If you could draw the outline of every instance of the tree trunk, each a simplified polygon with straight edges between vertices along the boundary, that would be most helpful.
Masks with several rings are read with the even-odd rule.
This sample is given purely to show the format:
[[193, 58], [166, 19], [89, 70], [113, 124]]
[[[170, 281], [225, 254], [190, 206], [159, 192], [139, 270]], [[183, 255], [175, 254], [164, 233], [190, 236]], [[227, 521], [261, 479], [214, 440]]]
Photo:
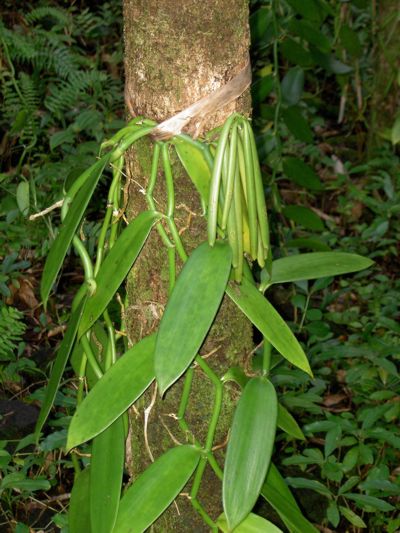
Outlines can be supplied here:
[[[128, 106], [134, 113], [161, 122], [223, 85], [239, 72], [248, 63], [248, 0], [124, 0], [126, 96]], [[167, 300], [168, 288], [168, 270], [167, 253], [157, 232], [153, 231], [127, 283], [128, 303], [125, 313], [129, 342], [133, 343], [156, 330]], [[177, 440], [183, 444], [189, 437], [181, 432], [176, 420], [182, 388], [182, 379], [167, 392], [165, 399], [160, 400], [152, 388], [131, 412], [129, 467], [133, 479]], [[231, 302], [225, 299], [201, 353], [210, 355], [207, 362], [220, 377], [229, 367], [243, 365], [252, 347], [252, 327]], [[176, 202], [176, 221], [187, 253], [206, 239], [206, 222], [201, 209], [198, 194], [176, 160], [173, 165]], [[129, 198], [126, 212], [129, 220], [146, 208], [144, 196], [140, 191], [146, 187], [151, 163], [151, 143], [143, 140], [127, 157], [127, 174], [129, 182]], [[213, 403], [214, 389], [202, 373], [196, 369], [187, 416], [189, 426], [195, 437], [204, 443]], [[154, 525], [154, 531], [175, 532], [200, 532], [210, 530], [193, 508], [187, 496], [182, 495]], [[221, 124], [234, 111], [250, 113], [250, 95], [246, 93], [242, 97], [210, 116], [203, 117], [202, 124], [190, 124], [189, 133], [203, 133]], [[229, 427], [238, 392], [233, 385], [225, 389], [223, 407], [214, 443], [218, 448], [217, 459], [221, 465]], [[212, 518], [216, 519], [221, 511], [221, 484], [211, 470], [207, 468], [198, 498]], [[165, 206], [165, 189], [161, 172], [154, 196], [161, 211]], [[151, 409], [146, 432], [144, 424], [145, 410], [156, 399]], [[183, 489], [183, 494], [189, 492], [190, 486]]]

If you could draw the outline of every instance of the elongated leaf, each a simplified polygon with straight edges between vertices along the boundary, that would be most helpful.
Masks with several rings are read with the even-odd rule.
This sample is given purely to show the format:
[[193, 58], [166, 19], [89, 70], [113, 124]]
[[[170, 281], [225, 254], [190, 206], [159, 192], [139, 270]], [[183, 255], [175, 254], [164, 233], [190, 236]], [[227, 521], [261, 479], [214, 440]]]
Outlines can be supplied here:
[[66, 254], [83, 216], [91, 197], [103, 171], [110, 158], [110, 154], [107, 154], [94, 164], [86, 171], [88, 175], [87, 179], [73, 200], [64, 221], [56, 238], [52, 245], [44, 267], [41, 283], [41, 297], [46, 307], [49, 294], [60, 270]]
[[234, 529], [248, 514], [253, 507], [258, 497], [268, 469], [274, 443], [277, 417], [277, 399], [275, 390], [272, 384], [264, 377], [257, 377], [250, 380], [244, 389], [235, 411], [230, 439], [228, 444], [224, 469], [223, 486], [223, 506], [230, 530]]
[[90, 513], [92, 530], [98, 533], [110, 533], [113, 529], [116, 519], [119, 505], [124, 464], [125, 452], [125, 436], [123, 419], [120, 417], [110, 426], [93, 440], [91, 461], [90, 484]]
[[67, 443], [68, 450], [96, 436], [116, 420], [144, 391], [154, 378], [153, 359], [155, 336], [150, 336], [143, 339], [124, 354], [104, 375], [96, 384], [79, 406], [72, 419], [69, 429]]
[[38, 439], [41, 430], [45, 422], [52, 407], [57, 390], [76, 337], [79, 324], [86, 300], [84, 300], [71, 316], [68, 326], [63, 339], [57, 352], [56, 358], [54, 363], [46, 390], [45, 396], [35, 427], [35, 433]]
[[146, 469], [127, 491], [121, 500], [114, 532], [119, 533], [142, 533], [156, 520], [173, 501], [190, 478], [200, 458], [200, 451], [191, 445], [174, 447], [157, 459], [150, 467]]
[[201, 244], [192, 254], [182, 269], [161, 320], [156, 343], [154, 364], [156, 377], [159, 385], [161, 394], [178, 379], [190, 364], [200, 348], [217, 312], [224, 293], [230, 272], [232, 255], [231, 250], [228, 244], [218, 242], [212, 247], [207, 243]]
[[88, 467], [76, 477], [71, 494], [68, 517], [69, 519], [69, 533], [90, 533], [95, 530], [91, 529], [90, 517], [90, 508], [89, 503], [90, 487], [90, 467]]
[[360, 255], [340, 252], [314, 252], [281, 258], [272, 262], [272, 270], [271, 283], [281, 283], [319, 278], [344, 274], [359, 271], [367, 268], [374, 264], [373, 261]]
[[[235, 528], [234, 533], [282, 533], [282, 530], [269, 521], [255, 514], [251, 513]], [[225, 533], [230, 533], [231, 530], [228, 527], [225, 515], [221, 514], [218, 519], [217, 522], [218, 527]]]
[[294, 418], [288, 410], [280, 403], [278, 406], [278, 411], [277, 426], [288, 434], [298, 439], [305, 440], [305, 436]]
[[286, 323], [274, 308], [255, 286], [243, 278], [241, 286], [229, 284], [226, 291], [229, 296], [266, 338], [281, 354], [285, 358], [290, 362], [307, 373], [312, 376], [312, 372], [305, 354], [299, 343]]
[[147, 211], [139, 214], [138, 217], [125, 228], [118, 238], [115, 244], [106, 257], [100, 269], [96, 278], [96, 292], [88, 300], [81, 322], [79, 330], [79, 337], [88, 329], [89, 329], [103, 312], [125, 278], [134, 263], [144, 244], [153, 225], [160, 216], [153, 212]]
[[204, 202], [208, 203], [211, 178], [211, 171], [203, 152], [192, 142], [185, 141], [183, 138], [176, 138], [174, 142], [175, 148], [182, 164]]
[[351, 493], [346, 493], [345, 496], [346, 498], [354, 501], [361, 509], [365, 509], [367, 507], [385, 512], [391, 511], [395, 509], [394, 506], [382, 499], [373, 496]]
[[295, 488], [303, 488], [313, 490], [320, 494], [325, 496], [330, 499], [332, 498], [332, 494], [330, 490], [322, 483], [318, 481], [299, 477], [293, 478], [295, 477], [289, 477], [285, 479], [289, 485]]
[[290, 490], [285, 481], [273, 463], [271, 463], [265, 482], [261, 490], [261, 494], [278, 513], [285, 524], [292, 533], [317, 533], [318, 531], [303, 515], [298, 506]]
[[25, 215], [29, 212], [30, 198], [30, 186], [28, 181], [21, 181], [17, 187], [16, 192], [16, 196], [17, 204], [22, 214]]

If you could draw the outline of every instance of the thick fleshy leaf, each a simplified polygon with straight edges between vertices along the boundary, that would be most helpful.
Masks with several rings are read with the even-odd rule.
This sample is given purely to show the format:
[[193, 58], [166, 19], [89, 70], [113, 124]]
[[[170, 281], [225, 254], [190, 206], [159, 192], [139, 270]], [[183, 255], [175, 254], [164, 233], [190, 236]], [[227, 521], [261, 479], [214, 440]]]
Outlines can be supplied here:
[[[269, 521], [255, 514], [251, 513], [235, 528], [234, 533], [282, 533], [282, 530]], [[217, 522], [218, 527], [225, 533], [230, 533], [231, 530], [228, 527], [225, 515], [221, 514], [218, 519]]]
[[178, 379], [190, 364], [198, 352], [213, 321], [223, 297], [230, 271], [232, 254], [229, 244], [217, 242], [213, 247], [206, 243], [201, 244], [192, 254], [184, 266], [178, 278], [161, 320], [157, 337], [154, 362], [156, 378], [159, 385], [161, 394]]
[[271, 284], [313, 279], [344, 274], [359, 271], [367, 268], [374, 264], [372, 260], [356, 254], [337, 252], [313, 252], [281, 258], [272, 262], [272, 269]]
[[68, 531], [71, 533], [90, 533], [95, 530], [91, 529], [90, 516], [90, 508], [89, 504], [90, 490], [90, 467], [88, 467], [80, 473], [75, 479], [71, 495], [68, 515], [69, 521], [69, 527]]
[[115, 533], [142, 533], [160, 516], [176, 497], [192, 475], [198, 463], [201, 451], [189, 445], [183, 445], [171, 449], [156, 460], [150, 467], [145, 470], [127, 491], [121, 500], [116, 524], [114, 529]]
[[54, 399], [58, 389], [60, 382], [63, 373], [70, 354], [72, 350], [77, 333], [78, 327], [86, 300], [84, 300], [71, 316], [63, 339], [57, 352], [56, 358], [51, 372], [49, 381], [46, 389], [45, 396], [35, 427], [35, 433], [38, 437], [41, 430], [53, 405]]
[[298, 439], [305, 440], [304, 434], [303, 433], [296, 421], [289, 411], [280, 403], [278, 406], [278, 411], [277, 426], [288, 434]]
[[177, 137], [174, 141], [175, 148], [182, 164], [204, 202], [208, 202], [211, 177], [211, 170], [209, 166], [202, 150], [192, 142], [187, 141], [181, 137]]
[[273, 463], [271, 463], [265, 482], [261, 490], [261, 494], [278, 513], [285, 524], [292, 533], [317, 533], [318, 531], [303, 515], [298, 506], [289, 488]]
[[60, 270], [66, 254], [83, 216], [88, 204], [102, 173], [110, 158], [110, 154], [107, 154], [95, 163], [86, 171], [87, 175], [87, 179], [74, 198], [68, 212], [57, 236], [52, 245], [45, 264], [41, 281], [41, 297], [46, 307], [49, 294]]
[[157, 213], [147, 211], [139, 214], [138, 217], [125, 228], [118, 238], [115, 244], [106, 257], [96, 277], [96, 291], [88, 300], [81, 322], [79, 330], [79, 337], [88, 329], [89, 329], [104, 311], [112, 298], [124, 280], [135, 261], [143, 246], [153, 225], [159, 217]]
[[135, 345], [116, 361], [96, 384], [79, 406], [72, 419], [69, 429], [66, 449], [70, 449], [96, 436], [111, 424], [137, 400], [147, 388], [154, 378], [153, 356], [155, 341], [155, 336], [153, 335], [145, 338]]
[[123, 419], [121, 416], [110, 426], [93, 440], [91, 460], [90, 485], [90, 513], [92, 530], [98, 533], [110, 533], [113, 529], [117, 516], [120, 498], [125, 454], [125, 435]]
[[234, 416], [230, 438], [228, 444], [224, 468], [223, 487], [223, 506], [230, 530], [234, 529], [248, 514], [252, 509], [258, 497], [270, 463], [275, 438], [278, 404], [275, 390], [270, 381], [263, 377], [257, 377], [250, 380], [245, 387], [237, 405]]
[[312, 372], [309, 365], [307, 358], [303, 350], [287, 324], [273, 307], [257, 288], [245, 279], [243, 279], [241, 285], [233, 284], [229, 284], [226, 292], [229, 296], [275, 348], [285, 358], [290, 362], [307, 373], [312, 376]]

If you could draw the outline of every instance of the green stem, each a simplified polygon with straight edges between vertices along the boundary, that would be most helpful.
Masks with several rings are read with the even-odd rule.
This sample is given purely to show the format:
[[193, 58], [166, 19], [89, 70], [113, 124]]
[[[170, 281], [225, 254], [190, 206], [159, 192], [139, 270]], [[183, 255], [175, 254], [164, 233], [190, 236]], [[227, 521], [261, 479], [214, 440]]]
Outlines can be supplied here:
[[198, 500], [197, 496], [207, 462], [207, 456], [200, 457], [201, 458], [194, 477], [193, 483], [190, 494], [191, 502], [196, 511], [198, 512], [206, 524], [210, 527], [212, 532], [218, 532], [218, 528], [216, 524], [204, 509]]
[[103, 315], [105, 321], [108, 334], [109, 356], [107, 352], [107, 357], [105, 361], [105, 370], [108, 370], [109, 367], [115, 363], [117, 358], [116, 354], [115, 333], [113, 325], [109, 315], [108, 310], [106, 310]]
[[78, 376], [79, 382], [77, 394], [77, 406], [78, 406], [82, 403], [83, 399], [84, 386], [85, 382], [85, 377], [87, 362], [87, 358], [85, 353], [83, 353], [81, 363], [79, 369]]
[[100, 379], [103, 375], [103, 373], [93, 351], [89, 340], [87, 336], [83, 335], [80, 340], [81, 343], [89, 363], [97, 378]]
[[263, 346], [263, 364], [262, 366], [264, 375], [268, 375], [270, 370], [271, 360], [271, 352], [272, 346], [270, 342], [264, 337]]

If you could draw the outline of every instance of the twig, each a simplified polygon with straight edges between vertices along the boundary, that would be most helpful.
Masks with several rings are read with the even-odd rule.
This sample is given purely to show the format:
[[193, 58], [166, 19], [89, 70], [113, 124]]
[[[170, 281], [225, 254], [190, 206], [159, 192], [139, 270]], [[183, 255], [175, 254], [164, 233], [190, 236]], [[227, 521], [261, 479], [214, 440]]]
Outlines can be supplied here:
[[30, 215], [29, 220], [34, 220], [37, 218], [41, 217], [58, 208], [62, 207], [64, 201], [63, 199], [58, 201], [52, 205], [41, 211], [37, 213]]

